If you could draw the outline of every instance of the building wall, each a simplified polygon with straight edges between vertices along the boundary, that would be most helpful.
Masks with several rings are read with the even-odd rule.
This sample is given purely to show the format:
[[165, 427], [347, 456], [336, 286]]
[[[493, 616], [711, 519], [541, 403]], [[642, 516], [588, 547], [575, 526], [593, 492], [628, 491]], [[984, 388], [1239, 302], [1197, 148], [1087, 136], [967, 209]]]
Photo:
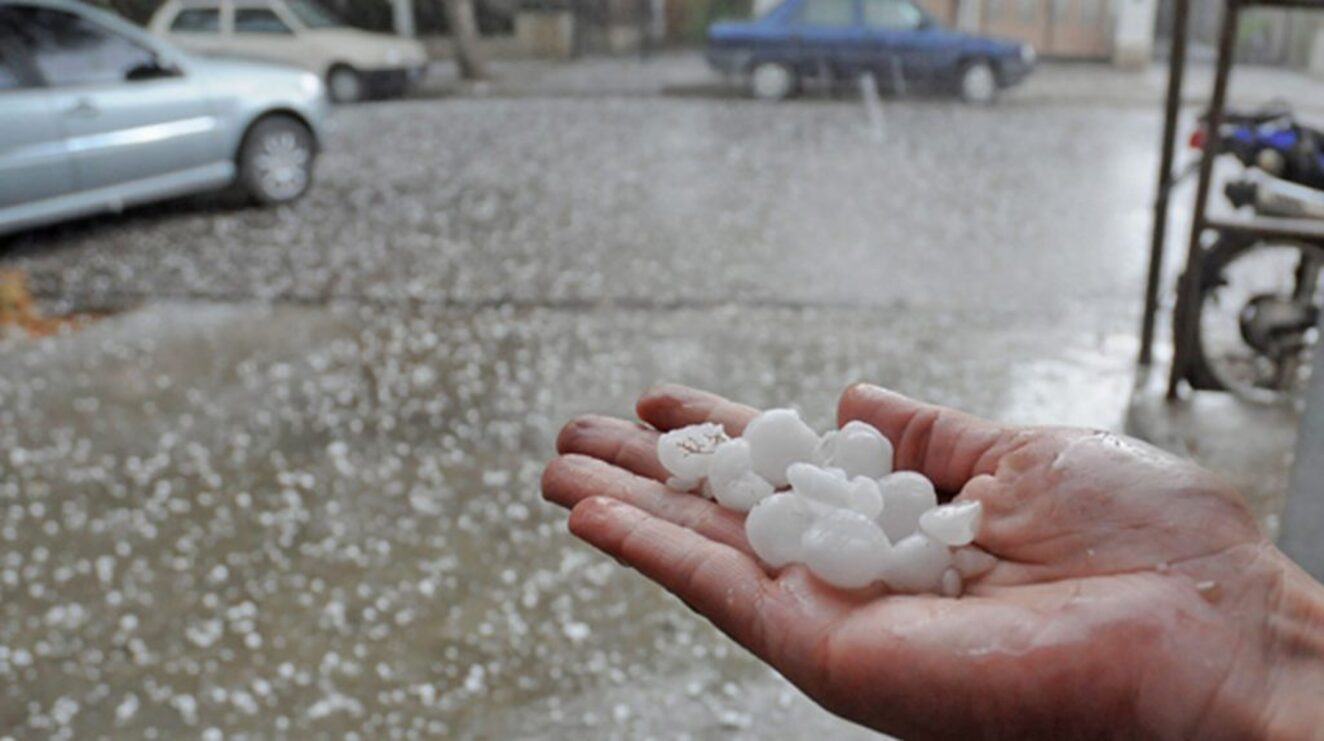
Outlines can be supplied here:
[[1126, 0], [954, 0], [964, 5], [951, 11], [953, 17], [961, 19], [960, 26], [968, 30], [1032, 43], [1042, 56], [1061, 58], [1105, 59], [1110, 57], [1113, 51], [1116, 16], [1115, 4]]
[[[1303, 68], [1308, 65], [1316, 33], [1324, 27], [1324, 11], [1272, 8], [1252, 8], [1242, 12], [1238, 31], [1237, 58], [1238, 62], [1278, 65]], [[1195, 53], [1210, 58], [1217, 45], [1222, 21], [1222, 12], [1225, 0], [1191, 0], [1189, 21], [1191, 42]], [[1175, 0], [1162, 0], [1159, 15], [1158, 35], [1162, 38], [1171, 38], [1171, 7]]]

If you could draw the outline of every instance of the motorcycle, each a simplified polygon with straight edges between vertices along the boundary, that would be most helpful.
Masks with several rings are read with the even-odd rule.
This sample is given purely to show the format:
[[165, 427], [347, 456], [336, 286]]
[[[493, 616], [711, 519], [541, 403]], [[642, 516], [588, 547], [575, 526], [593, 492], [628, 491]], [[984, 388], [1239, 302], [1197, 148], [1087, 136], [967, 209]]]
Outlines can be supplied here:
[[[1188, 378], [1194, 388], [1226, 390], [1253, 401], [1276, 402], [1296, 397], [1305, 389], [1324, 295], [1320, 295], [1320, 269], [1324, 264], [1324, 240], [1266, 239], [1237, 232], [1224, 232], [1205, 250], [1200, 279], [1199, 301], [1195, 306], [1196, 340]], [[1226, 184], [1224, 193], [1234, 208], [1248, 209], [1258, 216], [1324, 219], [1324, 133], [1299, 123], [1289, 108], [1277, 106], [1249, 113], [1229, 113], [1215, 137], [1210, 134], [1206, 117], [1191, 138], [1192, 148], [1216, 147], [1213, 152], [1232, 155], [1246, 168], [1240, 177]]]
[[[1324, 132], [1299, 123], [1291, 109], [1284, 104], [1279, 103], [1248, 113], [1226, 112], [1216, 139], [1219, 153], [1231, 154], [1248, 168], [1254, 168], [1275, 177], [1311, 188], [1324, 190]], [[1199, 127], [1192, 133], [1189, 144], [1194, 149], [1204, 149], [1210, 137], [1208, 115], [1201, 117]]]

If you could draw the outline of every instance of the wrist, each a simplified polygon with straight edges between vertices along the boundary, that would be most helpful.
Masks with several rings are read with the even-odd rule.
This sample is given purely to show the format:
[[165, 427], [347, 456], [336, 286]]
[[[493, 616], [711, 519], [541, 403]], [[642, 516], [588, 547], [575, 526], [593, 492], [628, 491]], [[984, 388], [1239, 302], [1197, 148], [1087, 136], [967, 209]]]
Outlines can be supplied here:
[[1324, 587], [1279, 552], [1280, 585], [1265, 624], [1266, 667], [1268, 672], [1262, 727], [1267, 737], [1312, 737], [1324, 726], [1324, 643]]
[[[1193, 618], [1181, 632], [1167, 634], [1168, 688], [1196, 687], [1195, 695], [1169, 699], [1195, 714], [1178, 713], [1177, 726], [1154, 725], [1146, 730], [1160, 736], [1214, 738], [1311, 738], [1324, 726], [1324, 630], [1324, 588], [1265, 540], [1221, 552], [1215, 557], [1185, 564], [1184, 575], [1206, 604], [1187, 614]], [[1155, 717], [1167, 716], [1160, 710]]]

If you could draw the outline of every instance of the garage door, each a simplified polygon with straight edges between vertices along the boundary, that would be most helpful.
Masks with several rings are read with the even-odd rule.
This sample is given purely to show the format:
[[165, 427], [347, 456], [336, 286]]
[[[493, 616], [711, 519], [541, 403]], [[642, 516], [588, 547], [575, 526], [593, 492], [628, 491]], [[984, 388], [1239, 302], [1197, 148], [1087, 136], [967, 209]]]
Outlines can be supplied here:
[[1109, 0], [1052, 0], [1052, 11], [1048, 45], [1043, 49], [1046, 53], [1058, 56], [1085, 57], [1106, 57], [1111, 53], [1112, 29], [1112, 10]]
[[1112, 42], [1112, 15], [1111, 0], [983, 0], [982, 31], [990, 35], [1029, 42], [1043, 54], [1061, 57], [1088, 58], [1106, 57], [1110, 54]]

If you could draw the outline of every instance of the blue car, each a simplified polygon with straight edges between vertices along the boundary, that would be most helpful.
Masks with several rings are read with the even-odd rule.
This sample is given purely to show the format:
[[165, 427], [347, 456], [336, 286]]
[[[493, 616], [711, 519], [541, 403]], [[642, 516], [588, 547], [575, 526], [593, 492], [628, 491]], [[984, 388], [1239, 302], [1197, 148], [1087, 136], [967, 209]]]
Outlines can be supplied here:
[[803, 79], [813, 77], [834, 81], [851, 81], [869, 72], [880, 85], [896, 90], [922, 88], [951, 90], [969, 102], [990, 103], [1001, 89], [1022, 81], [1034, 67], [1035, 50], [1028, 44], [981, 37], [946, 28], [909, 0], [787, 0], [752, 21], [714, 23], [708, 30], [708, 60], [719, 72], [748, 76], [755, 97], [779, 100], [795, 93]]

